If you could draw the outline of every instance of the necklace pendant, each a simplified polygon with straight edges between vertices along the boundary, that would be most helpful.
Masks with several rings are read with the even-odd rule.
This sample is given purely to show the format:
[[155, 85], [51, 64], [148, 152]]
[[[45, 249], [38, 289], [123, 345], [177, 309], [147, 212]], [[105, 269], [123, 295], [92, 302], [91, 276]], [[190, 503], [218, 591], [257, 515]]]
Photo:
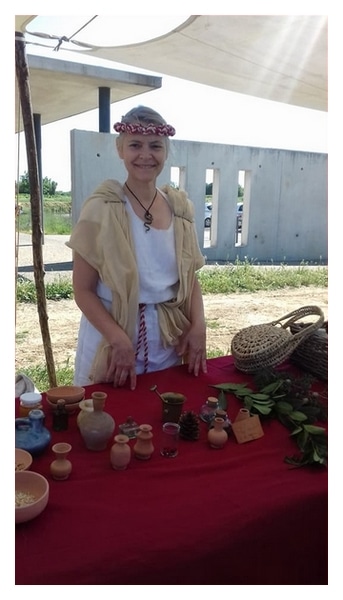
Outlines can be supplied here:
[[151, 225], [153, 220], [152, 214], [147, 210], [145, 213], [144, 218], [145, 218], [145, 222], [149, 225]]

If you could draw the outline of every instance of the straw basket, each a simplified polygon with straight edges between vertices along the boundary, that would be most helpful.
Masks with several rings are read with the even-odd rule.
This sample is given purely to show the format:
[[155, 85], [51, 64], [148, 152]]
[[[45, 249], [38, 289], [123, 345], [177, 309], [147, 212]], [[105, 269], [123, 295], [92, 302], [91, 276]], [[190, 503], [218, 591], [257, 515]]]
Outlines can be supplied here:
[[[290, 361], [305, 371], [306, 371], [318, 378], [327, 381], [328, 379], [328, 323], [326, 320], [322, 327], [313, 333], [303, 341], [297, 347], [290, 357]], [[292, 324], [290, 330], [293, 334], [297, 334], [299, 331], [308, 326], [306, 323]]]
[[[277, 320], [265, 324], [255, 325], [245, 328], [238, 332], [233, 338], [231, 344], [231, 352], [237, 369], [246, 373], [255, 373], [259, 370], [265, 368], [271, 368], [285, 361], [303, 341], [321, 327], [324, 321], [324, 315], [321, 309], [316, 306], [305, 306], [291, 312]], [[288, 329], [300, 319], [313, 315], [317, 315], [316, 321], [300, 329], [295, 335]]]

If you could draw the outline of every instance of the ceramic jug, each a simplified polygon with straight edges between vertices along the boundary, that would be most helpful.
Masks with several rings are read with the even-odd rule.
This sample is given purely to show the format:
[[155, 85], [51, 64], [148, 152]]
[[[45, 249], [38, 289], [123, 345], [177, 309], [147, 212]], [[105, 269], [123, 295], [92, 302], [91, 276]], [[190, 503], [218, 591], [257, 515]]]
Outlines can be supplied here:
[[114, 443], [111, 448], [110, 453], [110, 461], [113, 469], [118, 470], [122, 470], [126, 469], [130, 461], [131, 457], [131, 449], [128, 443], [129, 441], [129, 437], [123, 434], [119, 434], [114, 437]]
[[152, 426], [148, 424], [143, 424], [139, 426], [139, 430], [136, 436], [137, 440], [133, 448], [134, 456], [139, 459], [146, 460], [150, 458], [154, 450], [154, 447], [152, 441], [153, 434], [152, 433]]
[[27, 417], [19, 418], [15, 419], [15, 447], [20, 448], [29, 452], [33, 455], [38, 454], [44, 450], [49, 444], [51, 439], [51, 435], [47, 428], [44, 425], [44, 420], [45, 416], [43, 411], [39, 409], [32, 409]]
[[98, 451], [105, 450], [115, 428], [115, 422], [111, 415], [103, 410], [107, 396], [107, 394], [103, 392], [93, 392], [91, 395], [93, 402], [93, 411], [86, 414], [79, 422], [79, 427], [81, 434], [86, 446], [89, 450]]
[[69, 476], [72, 470], [72, 464], [68, 457], [72, 447], [69, 443], [60, 442], [62, 443], [57, 443], [52, 446], [52, 451], [55, 455], [55, 459], [50, 465], [50, 472], [54, 480], [66, 480]]
[[214, 427], [209, 430], [207, 435], [209, 444], [210, 444], [211, 448], [219, 449], [223, 448], [228, 440], [228, 435], [224, 429], [225, 423], [224, 419], [217, 417], [212, 421]]
[[80, 422], [84, 417], [87, 413], [93, 412], [94, 408], [93, 407], [93, 400], [91, 399], [85, 399], [79, 402], [79, 407], [80, 411], [77, 417], [77, 423], [78, 427], [80, 426]]

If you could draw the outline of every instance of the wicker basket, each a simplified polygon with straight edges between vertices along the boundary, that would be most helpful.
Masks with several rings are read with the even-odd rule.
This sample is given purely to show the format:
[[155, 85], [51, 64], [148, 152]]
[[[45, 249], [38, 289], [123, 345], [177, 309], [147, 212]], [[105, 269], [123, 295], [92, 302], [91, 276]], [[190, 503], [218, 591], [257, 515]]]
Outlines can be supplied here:
[[[231, 352], [237, 369], [246, 373], [255, 373], [259, 370], [265, 368], [272, 368], [288, 359], [298, 346], [302, 342], [322, 326], [324, 322], [324, 315], [321, 309], [316, 306], [305, 306], [291, 312], [277, 320], [265, 324], [255, 325], [245, 328], [240, 331], [233, 337], [231, 345]], [[315, 315], [318, 317], [316, 321], [301, 329], [295, 335], [288, 330], [296, 321], [310, 315]]]
[[[326, 320], [323, 325], [323, 326], [300, 343], [290, 357], [290, 361], [302, 369], [323, 380], [328, 381], [328, 323]], [[309, 325], [305, 323], [300, 323], [291, 325], [291, 331], [294, 335]]]

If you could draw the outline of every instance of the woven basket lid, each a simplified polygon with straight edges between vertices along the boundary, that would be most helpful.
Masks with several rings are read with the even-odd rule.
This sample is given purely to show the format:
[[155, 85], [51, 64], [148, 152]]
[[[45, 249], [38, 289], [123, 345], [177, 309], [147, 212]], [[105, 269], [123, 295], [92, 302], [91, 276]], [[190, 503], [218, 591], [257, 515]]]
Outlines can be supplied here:
[[[234, 361], [235, 366], [240, 370], [249, 373], [254, 373], [260, 369], [273, 367], [283, 362], [291, 355], [302, 339], [321, 326], [324, 320], [324, 316], [320, 308], [315, 306], [305, 306], [289, 313], [277, 321], [247, 327], [238, 332], [233, 338], [231, 344], [231, 351]], [[311, 314], [317, 315], [317, 320], [302, 331], [294, 334], [287, 328], [302, 316], [306, 316]], [[285, 323], [281, 322], [288, 319]]]
[[266, 354], [280, 349], [280, 345], [283, 346], [288, 347], [289, 343], [293, 337], [289, 332], [281, 327], [275, 327], [268, 324], [261, 324], [259, 325], [254, 325], [243, 329], [235, 335], [232, 341], [232, 349], [234, 350], [235, 354], [243, 357], [246, 355]]

